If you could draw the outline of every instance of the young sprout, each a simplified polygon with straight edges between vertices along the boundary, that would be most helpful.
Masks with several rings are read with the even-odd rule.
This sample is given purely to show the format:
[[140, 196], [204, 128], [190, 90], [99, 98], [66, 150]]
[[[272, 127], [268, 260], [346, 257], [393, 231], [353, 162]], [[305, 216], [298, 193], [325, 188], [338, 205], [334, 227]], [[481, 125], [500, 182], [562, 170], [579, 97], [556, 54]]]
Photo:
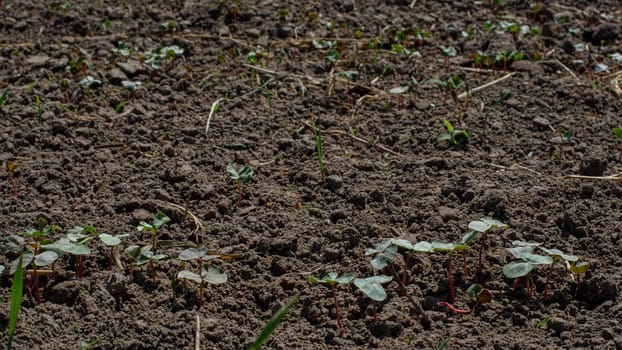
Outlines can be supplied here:
[[446, 70], [449, 71], [450, 62], [450, 58], [455, 57], [457, 53], [455, 49], [453, 47], [449, 47], [441, 46], [441, 51], [443, 55], [445, 58], [445, 62]]
[[401, 86], [394, 87], [389, 90], [390, 95], [395, 95], [397, 99], [397, 105], [398, 109], [402, 110], [404, 106], [403, 99], [403, 94], [409, 91], [410, 87], [409, 85], [399, 85]]
[[6, 99], [9, 89], [7, 88], [6, 87], [0, 96], [0, 107], [2, 107], [6, 101]]
[[155, 262], [168, 258], [168, 256], [164, 254], [156, 254], [151, 250], [152, 246], [148, 245], [141, 247], [135, 245], [129, 246], [125, 249], [125, 253], [130, 259], [130, 280], [133, 279], [133, 266], [141, 266], [148, 263], [152, 274], [152, 282], [154, 286], [156, 283], [156, 277], [154, 263]]
[[[55, 252], [49, 251], [43, 251], [42, 246], [52, 242], [47, 237], [52, 233], [60, 229], [57, 225], [50, 225], [46, 219], [38, 217], [38, 228], [29, 229], [19, 235], [29, 239], [29, 242], [25, 242], [23, 238], [18, 236], [10, 236], [8, 240], [5, 240], [6, 245], [3, 250], [7, 249], [22, 252], [22, 266], [25, 267], [31, 265], [32, 270], [25, 271], [28, 278], [27, 287], [31, 296], [33, 289], [36, 293], [36, 300], [39, 304], [42, 298], [38, 287], [39, 283], [39, 275], [44, 272], [47, 274], [53, 273], [53, 270], [47, 271], [41, 271], [36, 268], [52, 265], [60, 255]], [[15, 261], [11, 267], [11, 274], [16, 271]]]
[[351, 282], [355, 277], [352, 273], [348, 273], [344, 275], [340, 276], [335, 272], [330, 272], [321, 279], [317, 279], [313, 276], [309, 276], [308, 279], [309, 283], [314, 284], [323, 284], [328, 286], [332, 291], [333, 295], [333, 299], [335, 306], [335, 311], [336, 319], [339, 330], [343, 331], [343, 325], [340, 318], [336, 292], [336, 284], [347, 284]]
[[540, 245], [540, 243], [530, 243], [518, 241], [513, 242], [514, 247], [506, 249], [518, 260], [510, 262], [503, 267], [503, 272], [506, 278], [515, 279], [515, 285], [517, 285], [521, 278], [525, 280], [525, 285], [527, 296], [530, 297], [533, 292], [533, 280], [531, 274], [532, 271], [536, 265], [551, 265], [554, 259], [550, 256], [544, 256], [533, 253], [534, 248]]
[[[210, 264], [212, 260], [220, 258], [220, 255], [210, 255], [207, 249], [200, 247], [198, 248], [190, 248], [186, 249], [179, 254], [178, 258], [184, 262], [189, 261], [197, 261], [199, 269], [198, 274], [188, 270], [181, 270], [176, 277], [179, 279], [185, 279], [193, 281], [199, 284], [199, 307], [202, 306], [203, 298], [203, 290], [205, 282], [212, 284], [219, 284], [227, 282], [227, 275], [219, 268]], [[203, 263], [207, 261], [207, 265]]]
[[585, 274], [589, 268], [589, 264], [587, 262], [581, 261], [578, 261], [570, 263], [570, 271], [576, 275], [577, 277], [577, 287], [576, 292], [578, 295], [579, 286], [581, 282], [581, 276]]
[[155, 252], [156, 246], [157, 231], [162, 228], [166, 224], [172, 220], [168, 216], [161, 212], [157, 212], [159, 213], [155, 214], [153, 220], [151, 224], [144, 221], [140, 221], [138, 227], [137, 225], [137, 230], [141, 232], [149, 232], [151, 235], [151, 248], [152, 246]]
[[438, 142], [443, 142], [448, 144], [448, 146], [460, 146], [464, 147], [468, 145], [470, 141], [470, 137], [469, 133], [465, 130], [455, 129], [452, 124], [448, 120], [444, 120], [444, 125], [447, 129], [448, 133], [441, 134], [437, 139]]
[[451, 262], [452, 258], [452, 254], [456, 251], [463, 251], [469, 248], [467, 245], [460, 243], [448, 243], [437, 241], [433, 241], [431, 244], [433, 252], [434, 251], [442, 252], [447, 254], [448, 262], [447, 261], [448, 280], [450, 296], [450, 304], [453, 304], [455, 301], [455, 294], [453, 280], [452, 266]]
[[[404, 265], [402, 272], [401, 284], [404, 288], [407, 284], [407, 271], [410, 260], [416, 252], [428, 252], [432, 251], [432, 247], [431, 243], [424, 241], [420, 241], [413, 245], [410, 241], [403, 239], [394, 239], [392, 238], [380, 243], [373, 248], [367, 249], [365, 255], [375, 255], [371, 262], [373, 268], [379, 271], [383, 269], [390, 264], [390, 269], [397, 274], [393, 261], [399, 249], [407, 250], [405, 255], [404, 253]], [[397, 281], [400, 282], [399, 278]]]
[[82, 244], [86, 244], [86, 243], [94, 238], [98, 238], [105, 247], [110, 247], [109, 258], [110, 265], [110, 269], [112, 269], [114, 258], [114, 253], [117, 246], [121, 243], [121, 239], [129, 236], [129, 234], [111, 235], [107, 233], [99, 233], [92, 225], [87, 225], [84, 227], [77, 226], [67, 231], [71, 234], [87, 234], [82, 241]]
[[317, 126], [315, 130], [316, 130], [316, 136], [315, 140], [316, 144], [316, 148], [320, 172], [324, 177], [324, 160], [322, 146], [322, 141], [321, 130], [319, 126]]
[[238, 198], [237, 207], [240, 208], [242, 200], [242, 184], [248, 183], [252, 180], [253, 172], [251, 168], [247, 166], [243, 166], [237, 170], [236, 170], [232, 164], [227, 164], [227, 171], [231, 179], [236, 182], [238, 193]]
[[59, 254], [66, 253], [75, 256], [75, 263], [76, 275], [80, 280], [83, 276], [83, 256], [90, 255], [91, 250], [85, 243], [92, 238], [81, 233], [73, 233], [71, 231], [64, 237], [53, 243], [41, 246], [44, 249], [51, 250]]
[[469, 309], [459, 309], [449, 303], [445, 302], [438, 302], [439, 306], [442, 306], [447, 308], [451, 311], [458, 314], [469, 314], [473, 313], [478, 306], [490, 302], [492, 299], [492, 291], [485, 288], [478, 284], [472, 284], [467, 290], [467, 292], [475, 304]]
[[561, 251], [557, 249], [549, 249], [542, 247], [537, 247], [546, 253], [551, 256], [553, 261], [550, 266], [548, 273], [547, 273], [545, 285], [543, 293], [545, 299], [548, 295], [548, 287], [551, 274], [555, 265], [559, 260], [563, 260], [570, 264], [577, 262], [580, 258], [578, 256], [566, 254]]
[[17, 167], [17, 165], [10, 161], [6, 160], [3, 162], [3, 166], [5, 170], [8, 174], [9, 180], [9, 182], [12, 188], [14, 196], [17, 198], [19, 195], [14, 179], [14, 172]]
[[[376, 302], [380, 301], [384, 301], [387, 297], [386, 292], [381, 284], [390, 282], [393, 278], [391, 276], [383, 275], [377, 275], [373, 276], [364, 278], [356, 278], [353, 282], [355, 286], [369, 298]], [[371, 305], [373, 305], [373, 315], [374, 323], [377, 323], [377, 317], [375, 303]]]
[[466, 245], [481, 234], [481, 241], [479, 250], [478, 265], [478, 274], [479, 278], [482, 278], [483, 265], [482, 258], [483, 252], [485, 245], [487, 234], [489, 231], [496, 228], [501, 229], [505, 229], [509, 228], [509, 226], [500, 221], [489, 217], [485, 217], [480, 220], [472, 221], [468, 224], [468, 228], [472, 231], [465, 235], [461, 242]]

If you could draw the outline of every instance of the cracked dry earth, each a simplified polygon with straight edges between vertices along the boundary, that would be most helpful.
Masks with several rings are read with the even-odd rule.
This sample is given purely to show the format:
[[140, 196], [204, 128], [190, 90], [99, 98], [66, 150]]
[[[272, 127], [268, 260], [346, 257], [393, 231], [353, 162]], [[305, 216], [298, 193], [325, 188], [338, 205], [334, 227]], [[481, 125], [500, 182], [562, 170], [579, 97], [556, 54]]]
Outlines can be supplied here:
[[[298, 291], [302, 295], [264, 347], [274, 349], [431, 349], [450, 337], [447, 349], [622, 349], [621, 240], [622, 186], [614, 175], [622, 173], [618, 141], [611, 129], [622, 126], [619, 65], [621, 13], [620, 1], [506, 1], [496, 6], [484, 1], [171, 1], [87, 1], [47, 2], [0, 0], [0, 91], [8, 91], [0, 112], [0, 158], [18, 166], [13, 172], [18, 197], [14, 195], [7, 170], [0, 174], [0, 239], [36, 226], [38, 216], [63, 228], [50, 236], [55, 241], [73, 226], [93, 225], [101, 232], [129, 235], [119, 247], [149, 244], [150, 236], [135, 227], [161, 210], [172, 219], [157, 236], [170, 243], [159, 250], [171, 257], [156, 264], [156, 285], [147, 266], [137, 268], [129, 279], [129, 259], [120, 253], [120, 266], [110, 270], [107, 250], [91, 241], [92, 254], [84, 258], [84, 278], [76, 278], [74, 260], [66, 254], [55, 263], [55, 275], [41, 279], [41, 304], [25, 293], [13, 345], [15, 349], [67, 349], [94, 341], [93, 349], [194, 349], [198, 337], [201, 349], [245, 349], [273, 314]], [[438, 305], [449, 298], [445, 256], [438, 253], [417, 254], [408, 262], [406, 291], [414, 303], [401, 294], [396, 281], [385, 284], [388, 299], [375, 304], [379, 322], [373, 320], [373, 303], [351, 284], [336, 287], [345, 332], [337, 328], [331, 289], [307, 283], [308, 275], [320, 277], [331, 271], [364, 277], [375, 274], [364, 251], [387, 239], [460, 241], [470, 221], [490, 215], [511, 227], [487, 236], [483, 277], [476, 279], [478, 241], [466, 252], [469, 274], [455, 268], [456, 307], [471, 306], [466, 290], [474, 281], [493, 291], [493, 299], [470, 315], [457, 315]], [[552, 272], [549, 295], [544, 298], [545, 268], [535, 267], [533, 296], [503, 276], [502, 267], [513, 259], [506, 249], [516, 240], [535, 242], [579, 256], [590, 268], [580, 281], [560, 263]], [[197, 285], [171, 282], [183, 264], [176, 258], [183, 248], [196, 245], [242, 257], [214, 263], [227, 273], [227, 283], [206, 286], [203, 306], [199, 306]], [[468, 147], [444, 147], [437, 142], [445, 119], [471, 135]], [[0, 279], [0, 342], [6, 343], [11, 279], [8, 267]], [[228, 180], [226, 168], [229, 163], [253, 168], [253, 181], [244, 185], [239, 209], [236, 185]], [[477, 56], [493, 57], [507, 52], [524, 54], [521, 60], [478, 62]], [[325, 171], [319, 169], [314, 127], [320, 127]], [[176, 46], [158, 67], [151, 50]], [[462, 82], [453, 90], [442, 86], [454, 75]], [[0, 261], [7, 268], [16, 256], [5, 251]], [[219, 108], [205, 128], [213, 103], [221, 98]], [[444, 57], [442, 48], [452, 47], [456, 54]]]

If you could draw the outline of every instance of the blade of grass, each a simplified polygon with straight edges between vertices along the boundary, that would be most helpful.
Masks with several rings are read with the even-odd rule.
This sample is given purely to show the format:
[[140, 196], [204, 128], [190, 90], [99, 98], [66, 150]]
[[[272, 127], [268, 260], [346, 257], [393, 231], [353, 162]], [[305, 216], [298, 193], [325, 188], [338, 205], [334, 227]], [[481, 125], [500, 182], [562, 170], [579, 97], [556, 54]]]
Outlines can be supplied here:
[[316, 130], [316, 145], [317, 153], [319, 164], [320, 171], [323, 173], [324, 169], [324, 162], [322, 148], [322, 143], [321, 132], [319, 126], [318, 126]]
[[446, 337], [436, 348], [436, 350], [443, 350], [447, 345], [452, 338], [451, 334], [450, 336]]
[[300, 292], [297, 292], [272, 318], [266, 325], [260, 334], [256, 339], [254, 343], [247, 350], [258, 350], [269, 337], [276, 328], [282, 321], [288, 312], [291, 308], [297, 301], [300, 296]]
[[22, 258], [21, 254], [17, 263], [17, 268], [13, 276], [11, 292], [10, 312], [7, 343], [7, 349], [10, 350], [11, 348], [19, 313], [21, 306], [22, 301], [23, 285], [23, 273]]

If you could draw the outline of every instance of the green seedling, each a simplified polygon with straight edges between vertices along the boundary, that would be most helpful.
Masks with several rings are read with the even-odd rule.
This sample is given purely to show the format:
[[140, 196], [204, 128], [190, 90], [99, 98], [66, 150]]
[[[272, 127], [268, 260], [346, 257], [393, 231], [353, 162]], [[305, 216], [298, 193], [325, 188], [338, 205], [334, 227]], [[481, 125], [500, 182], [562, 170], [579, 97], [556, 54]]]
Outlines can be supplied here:
[[509, 62], [515, 62], [523, 59], [524, 58], [524, 54], [520, 52], [519, 52], [505, 51], [507, 52], [502, 52], [498, 53], [495, 57], [495, 61], [498, 62], [502, 62], [503, 66], [503, 71], [507, 73], [508, 63]]
[[136, 49], [131, 46], [127, 43], [120, 40], [117, 44], [117, 48], [111, 50], [114, 54], [120, 56], [127, 57], [131, 56], [132, 53], [136, 51]]
[[[19, 234], [19, 236], [13, 235], [4, 240], [0, 250], [4, 251], [8, 251], [20, 254], [22, 263], [22, 267], [31, 266], [31, 270], [25, 271], [25, 275], [28, 277], [26, 286], [30, 295], [33, 296], [35, 290], [36, 302], [40, 304], [41, 298], [39, 287], [39, 275], [49, 275], [53, 274], [53, 270], [40, 270], [39, 267], [43, 267], [51, 265], [57, 260], [59, 256], [56, 252], [50, 251], [43, 251], [43, 246], [51, 243], [47, 236], [60, 229], [55, 225], [50, 225], [46, 219], [40, 217], [38, 220], [38, 227], [31, 229]], [[10, 272], [14, 274], [17, 268], [17, 260], [11, 264]], [[24, 238], [28, 239], [27, 242]]]
[[550, 279], [550, 276], [553, 271], [554, 267], [559, 260], [563, 260], [568, 263], [568, 266], [579, 261], [579, 257], [574, 255], [566, 254], [561, 251], [557, 249], [549, 249], [542, 247], [537, 247], [541, 250], [547, 254], [552, 257], [553, 260], [550, 266], [548, 273], [547, 273], [545, 285], [543, 293], [543, 297], [546, 298], [548, 295], [548, 287]]
[[84, 227], [77, 226], [67, 231], [69, 234], [78, 235], [85, 235], [80, 243], [85, 244], [92, 239], [97, 238], [105, 247], [109, 248], [109, 258], [110, 268], [111, 270], [114, 263], [114, 256], [116, 248], [120, 244], [122, 239], [128, 237], [130, 234], [125, 234], [113, 235], [106, 233], [99, 233], [92, 225], [87, 225]]
[[175, 60], [178, 57], [183, 57], [184, 53], [184, 49], [178, 46], [175, 45], [171, 46], [163, 47], [159, 49], [155, 49], [144, 54], [147, 59], [143, 62], [149, 65], [155, 70], [159, 70], [161, 69], [166, 72], [167, 62]]
[[468, 224], [468, 228], [472, 231], [470, 233], [466, 234], [463, 238], [461, 242], [464, 244], [468, 244], [477, 237], [481, 235], [481, 241], [479, 249], [478, 262], [478, 275], [481, 279], [483, 270], [483, 263], [482, 258], [486, 240], [487, 234], [490, 230], [495, 229], [506, 229], [510, 227], [497, 219], [486, 217], [479, 220], [472, 221]]
[[528, 298], [529, 296], [530, 298], [534, 290], [533, 285], [533, 281], [531, 273], [536, 265], [551, 265], [554, 259], [550, 256], [544, 256], [533, 253], [534, 248], [540, 245], [540, 243], [530, 243], [518, 241], [513, 242], [514, 247], [506, 249], [518, 260], [510, 262], [503, 267], [503, 272], [506, 278], [514, 279], [515, 281], [514, 285], [517, 286], [521, 279], [525, 279], [525, 287]]
[[258, 350], [267, 340], [280, 323], [281, 323], [288, 312], [298, 300], [300, 296], [300, 292], [297, 292], [286, 304], [282, 306], [266, 325], [262, 331], [253, 343], [247, 350]]
[[438, 142], [442, 142], [446, 143], [450, 146], [460, 146], [465, 147], [469, 144], [470, 140], [470, 135], [466, 130], [456, 129], [453, 126], [448, 120], [444, 120], [444, 125], [447, 129], [448, 133], [441, 134], [437, 139]]
[[450, 63], [450, 58], [455, 57], [457, 54], [456, 50], [452, 47], [447, 47], [441, 46], [441, 50], [442, 54], [445, 58], [445, 62], [446, 70], [449, 71]]
[[474, 313], [476, 308], [480, 305], [488, 303], [492, 300], [492, 291], [485, 288], [478, 284], [473, 284], [467, 289], [467, 293], [471, 298], [474, 303], [470, 309], [459, 309], [449, 303], [445, 302], [438, 302], [439, 306], [445, 307], [451, 311], [458, 314], [469, 314]]
[[236, 170], [232, 164], [227, 164], [227, 171], [231, 180], [235, 181], [237, 187], [238, 193], [238, 198], [237, 207], [240, 208], [242, 200], [242, 184], [245, 184], [251, 182], [253, 174], [253, 170], [247, 166], [243, 166]]
[[91, 254], [91, 250], [85, 243], [89, 240], [89, 236], [79, 233], [67, 233], [67, 235], [56, 242], [43, 246], [43, 249], [55, 252], [59, 255], [66, 253], [75, 256], [75, 261], [76, 275], [80, 280], [83, 276], [83, 257]]
[[151, 246], [155, 252], [157, 247], [156, 244], [157, 232], [166, 224], [172, 220], [168, 216], [161, 212], [159, 212], [153, 216], [152, 223], [148, 223], [144, 221], [140, 221], [138, 227], [137, 225], [137, 230], [141, 232], [149, 232], [151, 235]]
[[[364, 294], [371, 299], [376, 302], [383, 301], [387, 298], [387, 294], [385, 290], [381, 284], [391, 282], [393, 278], [391, 276], [383, 275], [377, 275], [373, 276], [364, 278], [355, 278], [353, 282], [356, 287]], [[374, 323], [378, 323], [375, 303], [373, 303], [373, 315]]]
[[102, 81], [93, 77], [94, 76], [88, 75], [87, 75], [77, 83], [81, 86], [86, 86], [90, 88], [94, 88], [99, 87], [102, 85]]
[[399, 85], [401, 86], [394, 87], [389, 90], [390, 95], [395, 95], [397, 99], [397, 108], [401, 110], [404, 106], [403, 99], [403, 94], [407, 93], [410, 89], [410, 85]]
[[585, 274], [588, 270], [590, 265], [586, 262], [582, 261], [577, 261], [575, 262], [570, 263], [570, 271], [576, 275], [577, 279], [577, 287], [575, 293], [577, 295], [579, 290], [579, 286], [581, 282], [581, 276]]
[[313, 276], [309, 276], [308, 279], [309, 283], [314, 284], [322, 284], [328, 286], [332, 291], [333, 295], [333, 299], [335, 306], [335, 312], [336, 320], [339, 330], [344, 331], [343, 325], [340, 318], [336, 292], [336, 284], [347, 284], [351, 282], [355, 277], [352, 273], [348, 273], [340, 276], [335, 272], [330, 272], [321, 279], [317, 279]]
[[11, 350], [12, 346], [12, 343], [21, 307], [23, 292], [24, 273], [23, 268], [23, 256], [21, 255], [17, 260], [16, 269], [13, 275], [11, 291], [11, 296], [9, 312], [8, 334], [7, 341], [7, 349]]
[[17, 167], [18, 167], [17, 164], [7, 160], [6, 159], [3, 163], [3, 167], [8, 174], [9, 182], [12, 188], [13, 193], [16, 198], [19, 196], [15, 182], [14, 177], [14, 172]]
[[[432, 252], [432, 244], [428, 242], [424, 241], [419, 242], [413, 245], [410, 241], [403, 239], [397, 239], [391, 238], [380, 243], [373, 248], [368, 248], [364, 254], [368, 256], [374, 254], [374, 258], [370, 261], [373, 268], [379, 271], [385, 269], [388, 265], [392, 273], [398, 282], [400, 282], [402, 287], [407, 286], [407, 271], [410, 260], [417, 252]], [[397, 278], [397, 270], [395, 267], [394, 260], [399, 249], [405, 250], [404, 259], [404, 266], [402, 270], [402, 274], [401, 279]]]
[[464, 251], [470, 248], [466, 245], [461, 243], [447, 243], [438, 241], [434, 241], [430, 244], [432, 245], [432, 250], [435, 251], [442, 252], [447, 254], [447, 264], [448, 280], [450, 296], [450, 304], [453, 304], [455, 301], [455, 294], [453, 281], [452, 262], [452, 254], [456, 251]]
[[316, 148], [318, 160], [320, 172], [323, 176], [324, 172], [324, 162], [322, 146], [322, 141], [321, 130], [319, 126], [317, 126], [315, 130], [316, 132], [316, 136], [315, 140], [316, 144]]
[[134, 279], [133, 278], [133, 268], [149, 263], [149, 267], [151, 271], [152, 277], [152, 282], [154, 286], [156, 283], [156, 276], [154, 263], [161, 260], [167, 259], [169, 257], [165, 254], [156, 254], [151, 250], [152, 246], [148, 245], [142, 247], [134, 245], [129, 246], [125, 249], [125, 253], [130, 259], [130, 280]]
[[[184, 263], [188, 261], [196, 261], [198, 264], [198, 274], [188, 270], [183, 270], [178, 273], [177, 278], [180, 279], [190, 280], [199, 284], [199, 306], [202, 306], [203, 298], [203, 290], [205, 283], [216, 284], [226, 283], [227, 279], [227, 275], [219, 268], [211, 265], [213, 260], [221, 258], [221, 255], [211, 255], [209, 251], [202, 247], [197, 248], [189, 248], [184, 250], [179, 254], [178, 259], [182, 260]], [[207, 265], [203, 263], [207, 261]]]
[[553, 315], [549, 315], [547, 316], [541, 320], [536, 324], [536, 328], [541, 328], [547, 325], [551, 318], [555, 316]]
[[5, 104], [7, 96], [9, 89], [7, 88], [5, 88], [0, 96], [0, 107], [1, 107]]

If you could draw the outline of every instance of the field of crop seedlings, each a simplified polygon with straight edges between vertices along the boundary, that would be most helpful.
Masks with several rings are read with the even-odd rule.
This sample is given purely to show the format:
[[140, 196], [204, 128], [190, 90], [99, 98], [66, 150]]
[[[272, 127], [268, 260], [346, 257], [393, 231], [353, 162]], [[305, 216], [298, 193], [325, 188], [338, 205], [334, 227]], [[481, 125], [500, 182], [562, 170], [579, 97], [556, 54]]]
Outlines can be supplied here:
[[460, 1], [402, 0], [285, 1], [201, 0], [169, 1], [42, 1], [4, 0], [0, 2], [0, 345], [15, 349], [268, 349], [622, 349], [622, 9], [619, 1], [528, 1], [508, 0]]

